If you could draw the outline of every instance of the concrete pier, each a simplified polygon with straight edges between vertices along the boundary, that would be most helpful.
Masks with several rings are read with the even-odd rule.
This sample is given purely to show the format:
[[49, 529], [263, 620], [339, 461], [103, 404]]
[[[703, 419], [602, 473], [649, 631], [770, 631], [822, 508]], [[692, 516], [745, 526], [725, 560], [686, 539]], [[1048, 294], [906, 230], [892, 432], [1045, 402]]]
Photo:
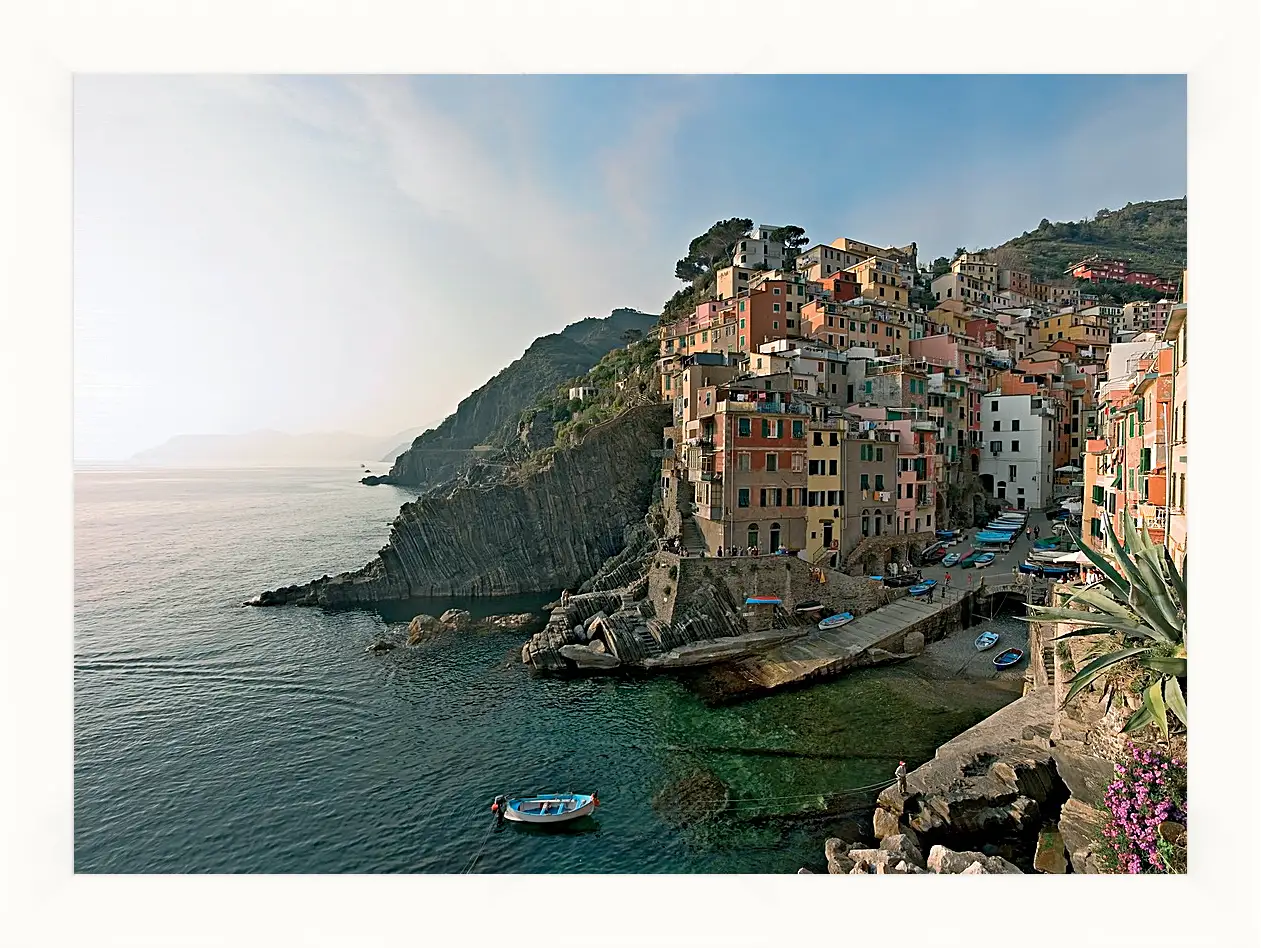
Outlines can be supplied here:
[[[750, 658], [732, 663], [726, 671], [723, 691], [733, 696], [743, 691], [767, 691], [808, 680], [830, 677], [852, 668], [876, 663], [879, 659], [918, 653], [924, 645], [970, 623], [971, 595], [952, 590], [944, 601], [939, 594], [932, 602], [907, 596], [854, 620], [838, 629], [822, 631], [816, 629], [805, 636]], [[874, 655], [877, 649], [889, 654], [883, 656]]]

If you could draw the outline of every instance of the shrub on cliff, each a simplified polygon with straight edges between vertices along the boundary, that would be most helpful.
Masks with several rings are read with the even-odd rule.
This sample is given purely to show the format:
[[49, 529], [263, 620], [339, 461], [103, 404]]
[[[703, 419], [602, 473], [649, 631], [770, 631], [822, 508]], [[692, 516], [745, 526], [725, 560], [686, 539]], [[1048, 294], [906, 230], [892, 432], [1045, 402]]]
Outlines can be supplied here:
[[[1182, 684], [1187, 678], [1185, 561], [1183, 574], [1178, 572], [1165, 548], [1154, 543], [1144, 527], [1139, 533], [1128, 517], [1124, 520], [1126, 543], [1123, 547], [1106, 521], [1107, 533], [1117, 566], [1073, 536], [1074, 541], [1104, 577], [1103, 583], [1077, 591], [1068, 601], [1069, 608], [1030, 606], [1026, 622], [1069, 622], [1081, 627], [1058, 636], [1056, 640], [1113, 633], [1120, 635], [1122, 647], [1093, 658], [1072, 677], [1065, 704], [1098, 678], [1124, 662], [1136, 666], [1143, 704], [1128, 718], [1124, 731], [1132, 734], [1154, 724], [1167, 740], [1169, 733], [1168, 711], [1186, 727], [1187, 711]], [[1087, 608], [1071, 608], [1075, 602]]]
[[1167, 756], [1160, 748], [1144, 748], [1127, 743], [1128, 758], [1116, 767], [1117, 778], [1109, 785], [1105, 798], [1110, 815], [1103, 832], [1105, 845], [1104, 865], [1114, 871], [1131, 874], [1150, 873], [1186, 873], [1186, 770], [1184, 761]]

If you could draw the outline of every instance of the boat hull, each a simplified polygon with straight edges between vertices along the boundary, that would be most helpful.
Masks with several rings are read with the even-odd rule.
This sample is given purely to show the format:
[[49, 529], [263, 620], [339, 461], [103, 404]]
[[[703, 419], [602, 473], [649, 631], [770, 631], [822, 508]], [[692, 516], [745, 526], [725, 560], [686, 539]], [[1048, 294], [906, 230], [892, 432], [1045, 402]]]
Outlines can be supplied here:
[[1023, 657], [1023, 651], [1018, 649], [1013, 649], [1004, 652], [994, 658], [993, 663], [996, 668], [1000, 669], [1010, 667], [1018, 663]]
[[819, 630], [823, 631], [838, 628], [853, 620], [853, 615], [846, 613], [833, 616], [824, 619], [818, 623]]
[[[593, 796], [580, 794], [559, 794], [509, 800], [504, 812], [504, 818], [509, 821], [536, 824], [553, 824], [567, 822], [590, 815], [595, 810], [596, 802]], [[557, 811], [556, 807], [563, 804], [566, 808]], [[550, 812], [543, 812], [545, 804]]]
[[977, 651], [985, 651], [995, 646], [999, 640], [999, 635], [987, 632], [978, 636], [974, 643]]

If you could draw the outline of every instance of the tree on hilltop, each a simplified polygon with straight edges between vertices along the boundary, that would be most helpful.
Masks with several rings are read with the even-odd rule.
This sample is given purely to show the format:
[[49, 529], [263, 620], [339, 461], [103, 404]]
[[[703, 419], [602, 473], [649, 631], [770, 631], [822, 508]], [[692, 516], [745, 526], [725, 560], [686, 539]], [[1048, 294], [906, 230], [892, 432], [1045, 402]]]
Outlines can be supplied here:
[[802, 249], [808, 245], [808, 238], [804, 229], [795, 225], [780, 227], [771, 232], [769, 240], [782, 243], [784, 248], [784, 265], [786, 269], [791, 266]]
[[736, 243], [742, 237], [746, 236], [753, 227], [753, 220], [744, 218], [733, 218], [716, 222], [704, 233], [690, 241], [687, 255], [676, 263], [675, 275], [677, 279], [692, 282], [729, 263]]

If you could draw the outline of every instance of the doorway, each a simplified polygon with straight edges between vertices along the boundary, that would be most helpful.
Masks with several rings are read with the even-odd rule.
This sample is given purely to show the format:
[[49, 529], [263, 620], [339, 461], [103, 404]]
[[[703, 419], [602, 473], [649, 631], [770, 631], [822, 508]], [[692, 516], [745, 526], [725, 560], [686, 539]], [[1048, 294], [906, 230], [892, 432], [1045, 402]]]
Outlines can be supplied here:
[[774, 553], [779, 549], [780, 545], [781, 528], [779, 522], [771, 523], [770, 532], [769, 552]]
[[759, 548], [759, 529], [757, 524], [749, 524], [747, 535], [748, 545], [751, 548]]

